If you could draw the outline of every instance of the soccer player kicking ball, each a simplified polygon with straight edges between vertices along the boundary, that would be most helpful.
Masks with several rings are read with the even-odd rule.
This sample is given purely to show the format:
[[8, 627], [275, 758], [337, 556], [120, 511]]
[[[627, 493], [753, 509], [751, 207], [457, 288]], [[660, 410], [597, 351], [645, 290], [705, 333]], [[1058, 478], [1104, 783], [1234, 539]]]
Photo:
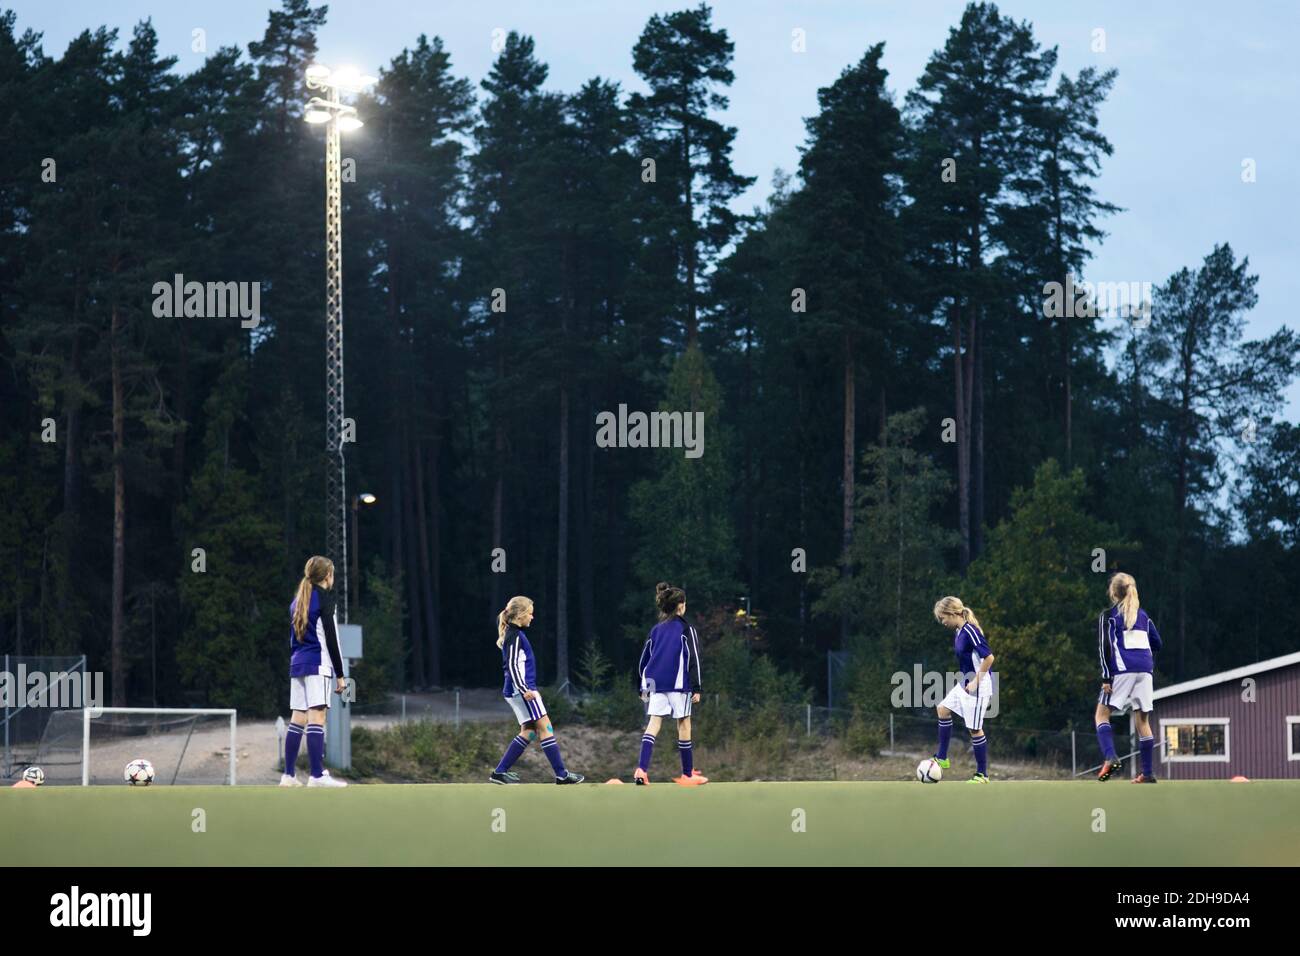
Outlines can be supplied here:
[[691, 707], [700, 701], [701, 674], [697, 631], [684, 618], [686, 606], [684, 590], [661, 582], [656, 587], [655, 603], [659, 614], [659, 623], [651, 630], [638, 665], [640, 696], [647, 705], [648, 723], [643, 736], [639, 762], [633, 776], [637, 786], [650, 784], [648, 772], [655, 742], [664, 716], [672, 716], [677, 722], [678, 749], [683, 773], [672, 781], [683, 786], [700, 786], [709, 780], [693, 768], [693, 745], [691, 737]]
[[529, 627], [534, 619], [534, 603], [524, 595], [511, 598], [498, 616], [498, 645], [502, 652], [504, 676], [503, 696], [512, 709], [521, 728], [520, 734], [513, 738], [501, 760], [488, 779], [491, 783], [505, 785], [520, 783], [519, 776], [509, 769], [523, 753], [533, 739], [540, 738], [542, 751], [552, 766], [557, 784], [565, 785], [582, 783], [585, 777], [570, 771], [565, 767], [551, 721], [536, 686], [536, 658], [523, 628]]
[[1097, 735], [1104, 760], [1097, 779], [1102, 782], [1108, 780], [1119, 767], [1110, 721], [1113, 712], [1123, 713], [1131, 708], [1139, 735], [1141, 772], [1133, 779], [1134, 783], [1157, 783], [1153, 768], [1154, 739], [1150, 721], [1153, 704], [1153, 651], [1161, 650], [1162, 642], [1154, 623], [1141, 607], [1134, 577], [1120, 571], [1111, 577], [1108, 592], [1112, 607], [1100, 615], [1098, 623], [1102, 686], [1095, 712]]
[[955, 685], [937, 709], [939, 727], [938, 748], [933, 758], [946, 771], [950, 766], [947, 753], [952, 731], [952, 719], [954, 711], [960, 715], [970, 734], [972, 751], [978, 768], [968, 782], [988, 784], [989, 780], [987, 769], [987, 738], [983, 728], [983, 721], [993, 694], [991, 671], [994, 658], [975, 616], [957, 597], [948, 596], [940, 599], [933, 608], [936, 621], [954, 631], [954, 648], [962, 681]]

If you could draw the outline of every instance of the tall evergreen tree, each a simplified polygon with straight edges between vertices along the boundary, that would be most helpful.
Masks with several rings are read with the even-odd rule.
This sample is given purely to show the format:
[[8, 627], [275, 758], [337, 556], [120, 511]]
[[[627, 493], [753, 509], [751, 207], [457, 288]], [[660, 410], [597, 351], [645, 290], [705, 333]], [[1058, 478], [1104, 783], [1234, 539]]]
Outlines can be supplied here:
[[666, 299], [672, 302], [683, 325], [687, 347], [696, 343], [700, 323], [701, 293], [705, 275], [717, 254], [734, 236], [738, 220], [727, 204], [755, 180], [733, 172], [730, 154], [736, 130], [714, 119], [709, 113], [727, 109], [728, 99], [720, 92], [735, 80], [730, 65], [735, 47], [725, 30], [713, 30], [711, 9], [704, 3], [697, 8], [651, 17], [633, 50], [633, 67], [650, 88], [649, 94], [632, 93], [628, 107], [638, 127], [642, 158], [655, 160], [656, 181], [646, 186], [643, 220], [652, 252], [659, 252], [681, 294], [669, 297], [667, 289], [658, 289], [661, 310]]
[[1017, 179], [1036, 164], [1031, 123], [1045, 100], [1044, 89], [1057, 61], [1055, 50], [1040, 50], [1029, 24], [1005, 18], [992, 3], [970, 3], [942, 49], [931, 58], [906, 103], [914, 147], [909, 182], [914, 208], [909, 224], [922, 238], [932, 297], [941, 303], [952, 335], [961, 561], [963, 567], [981, 548], [985, 493], [985, 343], [1004, 343], [1013, 352], [1015, 317], [1007, 305], [1014, 300], [995, 267], [996, 258], [1005, 252], [1020, 199], [1014, 189]]

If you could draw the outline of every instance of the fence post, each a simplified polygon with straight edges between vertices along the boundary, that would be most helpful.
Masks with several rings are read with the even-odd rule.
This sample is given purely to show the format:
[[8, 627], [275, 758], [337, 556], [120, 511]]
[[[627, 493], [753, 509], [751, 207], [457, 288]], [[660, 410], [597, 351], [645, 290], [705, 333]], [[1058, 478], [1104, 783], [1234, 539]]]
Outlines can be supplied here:
[[890, 752], [892, 756], [895, 751], [895, 715], [891, 712], [889, 716], [890, 736]]
[[285, 747], [286, 727], [283, 716], [277, 716], [275, 724], [275, 730], [277, 741], [277, 755], [279, 763], [282, 769], [282, 773], [293, 776], [295, 772], [293, 768], [289, 768], [285, 763]]
[[[10, 742], [9, 719], [9, 694], [5, 696], [4, 732], [5, 737], [4, 744], [4, 757], [3, 774], [7, 777], [11, 770]], [[4, 673], [7, 677], [10, 673], [9, 663], [10, 655], [6, 654], [5, 659]]]
[[1071, 733], [1071, 746], [1072, 768], [1072, 777], [1077, 774], [1076, 741], [1076, 731], [1072, 730]]
[[455, 728], [459, 731], [461, 722], [460, 713], [460, 703], [461, 691], [459, 687], [455, 687]]
[[811, 712], [812, 706], [810, 703], [806, 705], [806, 736], [811, 736]]
[[406, 696], [404, 692], [401, 696], [401, 722], [406, 723]]

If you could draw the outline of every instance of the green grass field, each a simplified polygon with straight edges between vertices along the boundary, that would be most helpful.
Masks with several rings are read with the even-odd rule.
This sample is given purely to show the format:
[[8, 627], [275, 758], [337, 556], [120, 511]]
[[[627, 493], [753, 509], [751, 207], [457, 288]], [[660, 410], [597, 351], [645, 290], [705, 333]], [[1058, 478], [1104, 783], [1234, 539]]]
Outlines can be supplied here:
[[[284, 790], [268, 787], [115, 787], [0, 790], [0, 859], [7, 865], [492, 865], [496, 864], [713, 865], [933, 865], [958, 858], [984, 865], [1293, 865], [1300, 860], [1300, 782], [1163, 782], [1155, 788], [1090, 782], [1008, 782], [989, 785], [850, 782], [716, 783], [700, 788], [615, 786], [355, 785], [345, 790]], [[193, 832], [194, 810], [205, 811], [206, 832]], [[1095, 809], [1105, 811], [1105, 832], [1094, 832]], [[794, 832], [801, 810], [807, 831]]]

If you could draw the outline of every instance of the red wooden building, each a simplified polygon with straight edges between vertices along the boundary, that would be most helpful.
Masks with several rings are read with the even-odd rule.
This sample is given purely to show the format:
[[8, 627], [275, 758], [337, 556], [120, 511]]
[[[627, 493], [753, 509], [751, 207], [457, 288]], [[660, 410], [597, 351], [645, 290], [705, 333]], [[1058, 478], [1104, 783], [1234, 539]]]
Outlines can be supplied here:
[[1153, 720], [1160, 752], [1155, 776], [1168, 779], [1225, 779], [1238, 775], [1250, 778], [1300, 778], [1300, 651], [1156, 690]]

